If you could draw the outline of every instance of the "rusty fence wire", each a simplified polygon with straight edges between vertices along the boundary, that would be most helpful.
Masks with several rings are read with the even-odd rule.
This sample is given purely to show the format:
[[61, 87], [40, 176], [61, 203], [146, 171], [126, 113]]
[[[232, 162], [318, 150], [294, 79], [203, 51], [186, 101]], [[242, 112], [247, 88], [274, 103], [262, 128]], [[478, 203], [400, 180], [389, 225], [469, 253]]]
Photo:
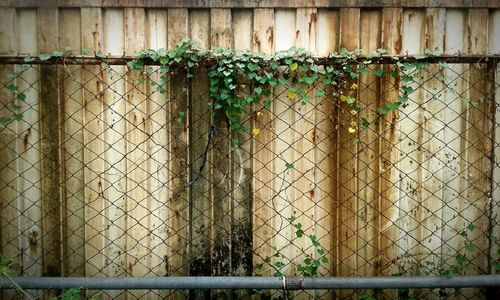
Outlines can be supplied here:
[[[165, 77], [158, 66], [146, 66], [144, 74], [136, 74], [123, 64], [69, 64], [61, 62], [45, 64], [0, 63], [0, 116], [14, 119], [0, 126], [0, 246], [3, 263], [17, 276], [84, 276], [122, 277], [226, 275], [231, 276], [393, 276], [495, 274], [499, 268], [500, 200], [498, 66], [494, 60], [471, 63], [457, 59], [446, 68], [436, 62], [413, 78], [407, 106], [398, 110], [379, 111], [401, 95], [399, 80], [390, 75], [392, 64], [371, 64], [368, 73], [340, 83], [336, 89], [323, 89], [322, 82], [306, 91], [307, 100], [300, 96], [292, 79], [283, 87], [270, 88], [271, 104], [253, 104], [239, 118], [247, 133], [233, 133], [224, 115], [213, 113], [206, 67], [200, 67], [189, 75], [183, 70], [173, 70]], [[467, 289], [336, 291], [247, 291], [199, 290], [93, 291], [85, 295], [104, 299], [233, 297], [319, 299], [336, 298], [387, 299], [479, 299], [488, 297], [487, 289]], [[3, 298], [24, 297], [22, 291], [2, 290]], [[241, 81], [236, 92], [243, 97], [253, 86]], [[359, 111], [353, 111], [344, 101], [350, 96], [359, 102]], [[56, 290], [29, 291], [33, 297], [58, 294]]]

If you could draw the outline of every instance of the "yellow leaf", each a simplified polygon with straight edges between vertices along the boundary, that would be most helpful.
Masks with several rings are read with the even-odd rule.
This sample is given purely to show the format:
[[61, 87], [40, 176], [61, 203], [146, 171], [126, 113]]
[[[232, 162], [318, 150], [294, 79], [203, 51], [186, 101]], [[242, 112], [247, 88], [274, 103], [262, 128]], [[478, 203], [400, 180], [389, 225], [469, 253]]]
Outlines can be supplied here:
[[356, 121], [352, 121], [351, 124], [352, 127], [356, 127], [357, 125]]
[[287, 93], [287, 97], [292, 101], [295, 100], [297, 96], [295, 92], [290, 91]]
[[347, 96], [343, 95], [341, 95], [340, 98], [341, 101], [344, 102], [347, 100]]
[[351, 89], [354, 90], [358, 89], [358, 85], [355, 83], [351, 85]]
[[298, 67], [298, 65], [295, 61], [294, 63], [290, 64], [290, 69], [291, 71], [295, 71]]
[[352, 110], [349, 112], [353, 115], [356, 115], [357, 113], [357, 111], [356, 110]]
[[253, 128], [252, 131], [252, 133], [254, 137], [260, 134], [260, 129], [258, 128]]
[[259, 111], [256, 113], [257, 117], [262, 117], [263, 115], [264, 114], [260, 111]]
[[351, 134], [356, 132], [356, 129], [351, 127], [348, 128], [349, 133], [351, 133]]

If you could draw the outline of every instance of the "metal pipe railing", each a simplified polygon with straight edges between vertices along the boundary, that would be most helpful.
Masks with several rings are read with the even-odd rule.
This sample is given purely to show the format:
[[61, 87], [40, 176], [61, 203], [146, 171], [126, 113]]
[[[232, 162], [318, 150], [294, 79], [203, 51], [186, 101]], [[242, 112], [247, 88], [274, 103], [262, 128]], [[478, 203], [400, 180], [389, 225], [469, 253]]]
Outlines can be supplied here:
[[11, 289], [15, 288], [30, 289], [64, 289], [75, 288], [105, 290], [117, 289], [121, 290], [142, 289], [284, 289], [289, 290], [308, 289], [391, 289], [414, 288], [454, 288], [477, 287], [500, 287], [500, 275], [476, 275], [474, 276], [459, 276], [450, 278], [429, 276], [409, 277], [299, 277], [207, 277], [200, 276], [196, 277], [124, 277], [120, 278], [86, 277], [24, 277], [0, 278], [0, 289]]

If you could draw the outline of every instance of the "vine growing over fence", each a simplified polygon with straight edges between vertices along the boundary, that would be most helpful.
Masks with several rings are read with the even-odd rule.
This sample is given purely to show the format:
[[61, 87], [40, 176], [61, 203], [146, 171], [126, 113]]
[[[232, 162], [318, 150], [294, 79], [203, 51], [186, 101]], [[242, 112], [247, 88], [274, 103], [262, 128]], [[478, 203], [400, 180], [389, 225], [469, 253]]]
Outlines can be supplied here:
[[[136, 57], [127, 63], [128, 67], [141, 76], [139, 83], [144, 84], [149, 76], [157, 71], [151, 65], [159, 66], [160, 77], [158, 82], [151, 81], [151, 85], [158, 93], [167, 94], [167, 86], [173, 75], [184, 75], [189, 81], [193, 76], [193, 72], [202, 65], [208, 68], [207, 74], [210, 84], [211, 107], [214, 117], [223, 114], [233, 135], [232, 141], [233, 147], [237, 147], [239, 142], [237, 133], [245, 132], [257, 136], [262, 128], [250, 128], [244, 125], [242, 114], [251, 107], [269, 108], [272, 104], [273, 89], [280, 90], [292, 102], [308, 103], [312, 97], [334, 97], [342, 113], [347, 114], [349, 120], [340, 125], [353, 135], [353, 143], [359, 143], [356, 132], [374, 122], [379, 123], [378, 118], [408, 105], [409, 97], [414, 91], [413, 85], [417, 82], [422, 70], [427, 68], [426, 58], [433, 55], [432, 51], [426, 50], [424, 55], [415, 55], [411, 59], [384, 55], [386, 51], [382, 49], [367, 55], [362, 55], [360, 50], [351, 51], [344, 49], [322, 58], [314, 58], [310, 52], [296, 48], [278, 52], [273, 55], [226, 49], [205, 50], [199, 47], [191, 40], [185, 39], [172, 49], [146, 50], [139, 52]], [[396, 99], [386, 99], [385, 105], [378, 107], [376, 111], [377, 117], [371, 120], [357, 115], [363, 107], [357, 96], [358, 85], [357, 81], [361, 76], [371, 74], [378, 77], [389, 76], [400, 85], [394, 87], [400, 91]], [[21, 108], [26, 99], [25, 91], [19, 91], [14, 80], [28, 69], [28, 65], [22, 65], [14, 71], [7, 74], [8, 83], [6, 87], [14, 95], [9, 115], [0, 117], [0, 125], [23, 119]], [[28, 56], [24, 58], [24, 62], [31, 63], [37, 59], [43, 62], [51, 60], [64, 64], [66, 58], [71, 58], [72, 49], [67, 47], [64, 51], [55, 51], [50, 54], [41, 54], [36, 58]], [[379, 63], [382, 59], [389, 60], [391, 68], [382, 68], [380, 64], [370, 70], [369, 65]], [[94, 53], [95, 58], [102, 59], [102, 63], [108, 67], [101, 51]], [[463, 99], [465, 103], [474, 105], [485, 99], [475, 101]], [[185, 112], [179, 112], [179, 122], [183, 121]], [[447, 68], [446, 62], [438, 62], [442, 68]], [[83, 53], [88, 53], [88, 49], [84, 49]], [[261, 113], [257, 108], [256, 115]], [[108, 68], [109, 72], [115, 72]]]

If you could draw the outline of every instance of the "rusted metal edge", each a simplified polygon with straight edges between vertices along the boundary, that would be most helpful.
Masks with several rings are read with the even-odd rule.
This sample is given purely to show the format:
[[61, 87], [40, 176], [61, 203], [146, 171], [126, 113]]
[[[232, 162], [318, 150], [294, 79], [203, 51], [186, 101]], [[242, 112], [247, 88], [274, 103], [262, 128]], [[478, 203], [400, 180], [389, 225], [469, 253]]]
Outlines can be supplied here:
[[[401, 55], [395, 56], [385, 55], [378, 57], [372, 57], [363, 55], [357, 56], [356, 61], [371, 61], [367, 64], [393, 64], [397, 62], [416, 62], [437, 63], [441, 62], [452, 63], [487, 63], [492, 60], [500, 60], [500, 55], [448, 55], [430, 56], [424, 57], [412, 55]], [[42, 60], [37, 57], [33, 57], [31, 61], [25, 61], [26, 56], [0, 56], [0, 64], [16, 64], [39, 65], [52, 65], [56, 64], [65, 65], [98, 65], [102, 64], [115, 65], [125, 65], [137, 58], [131, 56], [113, 57], [115, 56], [102, 57], [78, 56], [51, 58], [47, 60]], [[340, 56], [334, 56], [330, 57], [312, 57], [318, 65], [326, 65], [339, 63], [344, 57]], [[203, 59], [199, 63], [209, 65], [215, 62], [215, 58], [208, 57]], [[159, 61], [147, 60], [143, 63], [146, 65], [161, 65]]]
[[126, 7], [163, 8], [300, 8], [318, 8], [365, 7], [370, 8], [381, 7], [398, 7], [421, 8], [438, 7], [461, 8], [500, 8], [500, 1], [496, 0], [248, 0], [244, 1], [240, 0], [4, 0], [0, 2], [0, 7], [18, 7], [22, 8], [31, 7], [117, 7], [121, 8]]

